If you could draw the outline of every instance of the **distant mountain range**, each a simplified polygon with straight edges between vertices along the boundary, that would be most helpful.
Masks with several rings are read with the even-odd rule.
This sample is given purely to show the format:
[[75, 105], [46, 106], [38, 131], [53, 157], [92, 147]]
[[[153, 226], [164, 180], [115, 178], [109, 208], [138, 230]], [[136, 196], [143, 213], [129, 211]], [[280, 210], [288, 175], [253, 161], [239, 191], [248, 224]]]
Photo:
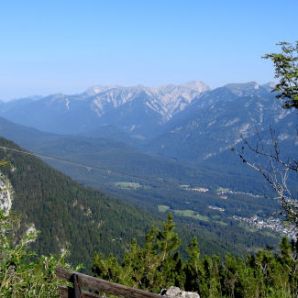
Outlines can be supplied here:
[[[268, 84], [261, 86], [253, 82], [244, 84], [232, 84], [206, 92], [199, 98], [192, 101], [185, 110], [178, 114], [165, 124], [163, 133], [151, 140], [148, 145], [149, 151], [165, 156], [174, 158], [182, 161], [187, 161], [197, 165], [202, 163], [212, 165], [216, 167], [220, 159], [229, 167], [227, 160], [227, 155], [231, 155], [230, 151], [231, 147], [237, 146], [245, 138], [254, 143], [259, 134], [262, 138], [264, 143], [270, 144], [270, 137], [269, 130], [274, 129], [278, 136], [281, 147], [286, 144], [286, 152], [298, 145], [297, 134], [295, 134], [295, 127], [297, 127], [297, 112], [283, 109]], [[228, 158], [229, 163], [232, 159]]]
[[20, 99], [0, 104], [0, 116], [17, 123], [51, 133], [98, 137], [125, 143], [138, 148], [147, 153], [156, 154], [184, 162], [213, 164], [213, 159], [224, 154], [241, 141], [241, 137], [253, 137], [257, 132], [268, 131], [270, 126], [278, 131], [282, 142], [294, 141], [295, 135], [288, 133], [289, 127], [295, 127], [297, 120], [295, 113], [282, 109], [272, 92], [272, 84], [259, 85], [254, 82], [239, 84], [231, 84], [212, 90], [205, 84], [201, 82], [192, 82], [182, 85], [170, 85], [154, 88], [141, 86], [131, 87], [112, 86], [92, 87], [82, 94], [74, 95], [57, 95]]
[[[241, 146], [242, 136], [254, 144], [260, 139], [269, 149], [272, 142], [269, 127], [275, 130], [284, 156], [295, 156], [298, 144], [297, 135], [297, 112], [283, 109], [280, 103], [275, 97], [270, 84], [260, 85], [254, 82], [239, 84], [231, 84], [211, 90], [203, 82], [194, 82], [183, 85], [169, 85], [157, 88], [109, 86], [91, 88], [82, 94], [74, 95], [55, 95], [22, 99], [0, 103], [0, 135], [10, 139], [37, 154], [51, 165], [80, 182], [121, 198], [138, 204], [153, 212], [157, 213], [166, 208], [177, 213], [180, 221], [210, 232], [210, 239], [220, 234], [220, 240], [226, 247], [244, 231], [233, 219], [233, 216], [249, 217], [256, 215], [263, 217], [269, 216], [276, 211], [277, 205], [276, 200], [264, 199], [263, 195], [271, 195], [269, 188], [261, 178], [242, 164], [236, 154], [231, 153], [232, 146]], [[247, 233], [245, 237], [252, 237], [249, 243], [253, 246], [270, 240], [261, 235]], [[234, 243], [238, 251], [246, 250], [247, 243], [244, 238], [242, 244]], [[230, 229], [223, 230], [222, 226], [233, 225]]]
[[94, 87], [81, 94], [67, 96], [69, 95], [58, 94], [40, 98], [40, 97], [27, 98], [3, 103], [0, 104], [1, 115], [6, 118], [17, 123], [37, 128], [41, 130], [62, 134], [89, 133], [98, 129], [103, 126], [112, 126], [137, 138], [144, 138], [154, 135], [158, 129], [176, 114], [184, 110], [194, 99], [199, 97], [204, 92], [209, 90], [208, 86], [201, 82], [193, 82], [183, 85], [168, 85], [156, 88], [150, 88], [141, 86], [131, 87], [122, 87], [112, 86]]

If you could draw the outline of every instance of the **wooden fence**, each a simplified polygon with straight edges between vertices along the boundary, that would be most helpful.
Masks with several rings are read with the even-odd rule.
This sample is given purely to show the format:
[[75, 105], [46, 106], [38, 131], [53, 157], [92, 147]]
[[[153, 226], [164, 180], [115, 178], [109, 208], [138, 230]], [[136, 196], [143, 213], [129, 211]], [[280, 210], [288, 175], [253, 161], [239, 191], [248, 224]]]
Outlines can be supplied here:
[[81, 273], [75, 272], [69, 272], [62, 268], [58, 268], [56, 273], [59, 278], [66, 280], [72, 283], [72, 287], [60, 287], [59, 289], [61, 298], [94, 298], [105, 297], [104, 294], [109, 294], [120, 297], [131, 298], [161, 298], [162, 296], [160, 295], [129, 287], [114, 283], [112, 283], [102, 279], [92, 277]]

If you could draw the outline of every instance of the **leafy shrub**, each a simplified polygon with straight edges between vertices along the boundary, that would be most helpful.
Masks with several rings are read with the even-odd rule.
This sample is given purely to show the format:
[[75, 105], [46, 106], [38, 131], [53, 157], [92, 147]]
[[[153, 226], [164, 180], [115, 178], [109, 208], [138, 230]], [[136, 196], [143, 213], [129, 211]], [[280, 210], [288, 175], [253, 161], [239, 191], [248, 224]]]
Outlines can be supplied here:
[[20, 223], [17, 216], [10, 214], [4, 214], [0, 209], [0, 297], [55, 297], [59, 297], [58, 292], [58, 287], [62, 283], [56, 276], [55, 271], [58, 266], [66, 266], [64, 259], [66, 254], [65, 252], [58, 256], [43, 256], [37, 257], [30, 249], [30, 243], [36, 240], [38, 232], [34, 229], [29, 229], [20, 235]]

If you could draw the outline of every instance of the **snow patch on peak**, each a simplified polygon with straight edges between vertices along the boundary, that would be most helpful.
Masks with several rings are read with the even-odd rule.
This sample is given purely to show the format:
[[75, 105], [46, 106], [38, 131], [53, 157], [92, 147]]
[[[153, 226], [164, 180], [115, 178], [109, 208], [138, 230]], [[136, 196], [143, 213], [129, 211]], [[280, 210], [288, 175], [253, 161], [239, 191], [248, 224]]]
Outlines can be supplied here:
[[85, 92], [86, 94], [90, 96], [94, 96], [98, 94], [106, 91], [110, 89], [113, 89], [118, 87], [120, 86], [112, 85], [107, 85], [103, 86], [95, 86], [88, 88]]
[[204, 83], [205, 82], [199, 81], [192, 81], [188, 82], [183, 85], [181, 86], [183, 86], [190, 89], [195, 90], [201, 93], [206, 91], [210, 90], [209, 86]]
[[273, 91], [276, 85], [277, 84], [273, 82], [269, 82], [262, 85], [262, 87], [266, 89], [268, 91]]
[[113, 88], [105, 90], [100, 93], [99, 93], [94, 97], [92, 97], [91, 108], [96, 112], [98, 116], [102, 116], [104, 114], [108, 111], [119, 107], [129, 102], [134, 100], [138, 94], [142, 91], [139, 87], [120, 87], [118, 88]]
[[241, 121], [240, 120], [237, 116], [236, 118], [229, 120], [224, 124], [224, 127], [228, 127], [233, 125]]
[[54, 103], [58, 101], [64, 101], [66, 96], [65, 95], [61, 93], [62, 94], [55, 94], [50, 96], [50, 103]]
[[69, 107], [70, 101], [68, 98], [65, 98], [65, 103], [67, 110], [70, 110], [70, 105]]
[[251, 93], [260, 89], [260, 85], [258, 83], [254, 82], [249, 82], [247, 83], [234, 83], [226, 85], [223, 87], [227, 88], [233, 93], [238, 96], [241, 96], [249, 95], [253, 94]]
[[[175, 85], [171, 84], [157, 87], [153, 88], [148, 88], [148, 90], [159, 102], [159, 104], [164, 108], [160, 112], [165, 119], [169, 119], [175, 114], [185, 109], [187, 105], [191, 103], [193, 99], [199, 96], [204, 92], [209, 90], [208, 86], [202, 82], [198, 81], [194, 81], [185, 84], [179, 85]], [[166, 113], [162, 113], [162, 111], [166, 111]]]
[[194, 81], [179, 85], [170, 84], [157, 87], [147, 87], [140, 85], [129, 87], [113, 86], [115, 85], [105, 86], [95, 86], [88, 89], [85, 93], [89, 96], [93, 97], [91, 105], [94, 110], [100, 117], [112, 108], [117, 108], [129, 102], [131, 102], [138, 98], [142, 94], [146, 97], [145, 101], [145, 105], [161, 115], [164, 121], [168, 121], [175, 114], [183, 110], [191, 103], [193, 99], [199, 96], [204, 92], [209, 90], [209, 87], [201, 81]]

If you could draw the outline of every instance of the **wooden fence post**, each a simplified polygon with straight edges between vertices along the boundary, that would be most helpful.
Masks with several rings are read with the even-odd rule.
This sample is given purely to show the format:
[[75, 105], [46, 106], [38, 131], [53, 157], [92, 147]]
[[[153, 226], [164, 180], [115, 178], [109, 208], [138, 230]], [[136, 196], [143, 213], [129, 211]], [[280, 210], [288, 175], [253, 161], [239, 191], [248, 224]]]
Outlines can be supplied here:
[[78, 277], [75, 273], [71, 275], [70, 282], [72, 282], [73, 286], [74, 287], [69, 289], [70, 293], [69, 298], [81, 298], [81, 289], [78, 281]]

